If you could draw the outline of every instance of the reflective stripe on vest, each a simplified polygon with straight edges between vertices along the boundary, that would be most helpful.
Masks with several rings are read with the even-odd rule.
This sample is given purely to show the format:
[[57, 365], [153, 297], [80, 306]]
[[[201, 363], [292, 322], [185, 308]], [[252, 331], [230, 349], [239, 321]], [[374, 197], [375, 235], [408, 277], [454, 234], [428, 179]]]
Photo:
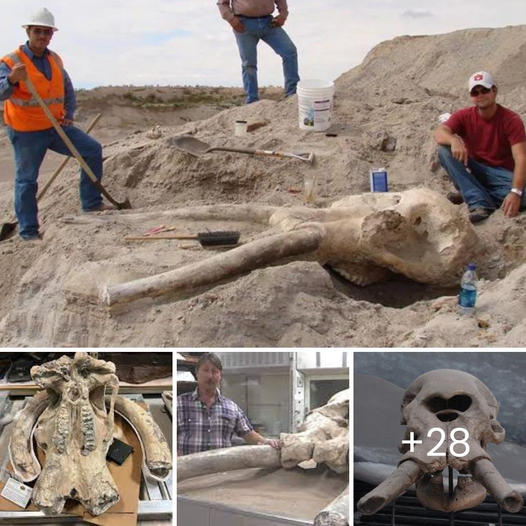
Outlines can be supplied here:
[[[19, 99], [11, 97], [9, 100], [14, 104], [19, 106], [28, 107], [40, 107], [38, 102], [33, 97], [31, 100], [27, 100]], [[64, 103], [64, 98], [58, 98], [54, 99], [42, 99], [48, 106], [52, 104]]]
[[[51, 79], [49, 80], [38, 70], [27, 56], [27, 60], [22, 59], [16, 51], [5, 56], [2, 60], [12, 67], [17, 64], [25, 63], [28, 74], [43, 100], [57, 120], [63, 119], [65, 113], [64, 106], [64, 79], [62, 71], [62, 61], [56, 53], [49, 51], [48, 59], [51, 69]], [[4, 102], [4, 119], [7, 125], [18, 131], [38, 131], [51, 128], [52, 124], [46, 116], [38, 102], [30, 93], [22, 80], [14, 89], [12, 96]], [[54, 96], [45, 97], [45, 94]], [[24, 52], [20, 48], [20, 53]]]
[[13, 61], [14, 64], [17, 64], [21, 62], [17, 54], [17, 53], [12, 52], [5, 57], [8, 58]]

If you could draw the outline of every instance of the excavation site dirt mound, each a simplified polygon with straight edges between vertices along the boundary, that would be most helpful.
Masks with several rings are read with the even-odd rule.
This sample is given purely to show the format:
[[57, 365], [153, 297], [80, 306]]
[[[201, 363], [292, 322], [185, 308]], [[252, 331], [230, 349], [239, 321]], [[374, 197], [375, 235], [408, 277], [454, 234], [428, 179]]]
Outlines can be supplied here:
[[[472, 72], [485, 69], [496, 75], [501, 103], [526, 117], [526, 88], [521, 74], [526, 58], [526, 25], [496, 29], [470, 29], [437, 36], [403, 36], [376, 46], [358, 66], [337, 78], [331, 135], [299, 130], [297, 96], [283, 99], [270, 89], [257, 104], [240, 105], [240, 91], [221, 96], [220, 90], [196, 88], [124, 88], [100, 88], [79, 93], [79, 125], [84, 127], [99, 110], [105, 114], [93, 134], [104, 144], [104, 184], [116, 200], [131, 199], [132, 210], [82, 214], [79, 210], [77, 169], [72, 161], [39, 204], [43, 241], [29, 244], [14, 237], [0, 243], [0, 344], [4, 346], [442, 346], [526, 346], [526, 329], [522, 320], [526, 305], [526, 213], [508, 220], [498, 211], [468, 232], [471, 242], [463, 257], [475, 260], [480, 280], [476, 316], [462, 316], [457, 312], [456, 297], [463, 263], [446, 272], [442, 280], [420, 282], [392, 272], [394, 265], [379, 263], [374, 247], [382, 245], [382, 233], [403, 220], [392, 211], [373, 213], [378, 231], [364, 259], [322, 266], [314, 248], [323, 227], [295, 230], [310, 213], [317, 222], [329, 205], [349, 195], [369, 193], [369, 169], [382, 166], [387, 168], [391, 194], [422, 187], [443, 195], [453, 187], [438, 163], [432, 133], [440, 115], [468, 105], [467, 80]], [[216, 151], [194, 157], [178, 148], [176, 138], [188, 134], [212, 146], [315, 154], [315, 161]], [[2, 132], [0, 147], [0, 211], [3, 222], [12, 220], [12, 162], [9, 142]], [[217, 231], [240, 231], [240, 246], [231, 250], [194, 239], [172, 239], [179, 234], [193, 235]], [[322, 239], [323, 248], [334, 251], [350, 237], [361, 238], [351, 222], [343, 238]], [[406, 250], [403, 238], [396, 257], [418, 267], [418, 251]], [[305, 178], [315, 181], [315, 202], [305, 204], [302, 192]], [[450, 215], [466, 229], [467, 207], [451, 205]], [[49, 156], [39, 178], [42, 185], [61, 158]], [[251, 130], [243, 137], [234, 136], [235, 120], [247, 120]], [[165, 239], [140, 239], [156, 228]], [[284, 217], [280, 224], [267, 220], [271, 210]], [[425, 236], [417, 217], [410, 227]], [[293, 232], [284, 235], [283, 223]]]

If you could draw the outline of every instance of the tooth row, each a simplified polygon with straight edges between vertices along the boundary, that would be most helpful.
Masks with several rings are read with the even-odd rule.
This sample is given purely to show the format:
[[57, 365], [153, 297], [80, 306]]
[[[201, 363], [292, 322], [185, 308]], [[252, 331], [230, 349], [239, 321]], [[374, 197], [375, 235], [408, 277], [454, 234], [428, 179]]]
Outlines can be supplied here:
[[53, 441], [57, 450], [61, 454], [66, 451], [66, 445], [70, 432], [71, 426], [69, 408], [63, 402], [57, 413], [56, 428], [55, 433], [53, 437]]
[[81, 431], [83, 435], [83, 445], [82, 454], [86, 456], [89, 452], [94, 450], [96, 445], [95, 442], [94, 424], [93, 415], [91, 409], [87, 403], [84, 403], [81, 408]]

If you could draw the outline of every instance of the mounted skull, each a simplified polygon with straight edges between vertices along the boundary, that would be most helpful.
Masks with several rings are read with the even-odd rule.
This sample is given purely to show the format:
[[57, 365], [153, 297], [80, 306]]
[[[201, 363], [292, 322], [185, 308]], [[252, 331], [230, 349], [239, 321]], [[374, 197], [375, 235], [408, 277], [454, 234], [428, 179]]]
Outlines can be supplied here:
[[[431, 371], [420, 376], [408, 388], [403, 399], [401, 425], [407, 425], [404, 441], [415, 439], [414, 449], [411, 453], [409, 444], [402, 444], [399, 449], [404, 454], [396, 471], [359, 501], [358, 509], [365, 514], [374, 514], [416, 482], [417, 496], [423, 505], [432, 509], [448, 512], [472, 508], [486, 499], [486, 491], [492, 494], [497, 502], [508, 512], [518, 512], [522, 506], [522, 497], [510, 487], [494, 466], [486, 449], [488, 443], [501, 443], [504, 439], [505, 431], [496, 419], [498, 411], [498, 403], [485, 384], [470, 374], [456, 370], [443, 369]], [[447, 467], [457, 470], [459, 474], [453, 494], [449, 495], [444, 492], [442, 471]]]
[[[31, 369], [32, 378], [42, 390], [30, 399], [17, 418], [9, 445], [11, 462], [17, 477], [24, 482], [32, 481], [38, 477], [32, 493], [32, 502], [47, 513], [60, 514], [67, 498], [80, 501], [93, 516], [104, 512], [119, 500], [119, 493], [106, 464], [106, 455], [113, 438], [115, 411], [119, 412], [132, 426], [137, 433], [144, 451], [146, 474], [159, 479], [166, 478], [171, 468], [171, 456], [167, 443], [157, 425], [145, 411], [136, 404], [117, 395], [119, 383], [113, 363], [91, 358], [85, 353], [76, 353], [73, 359], [66, 356]], [[42, 470], [33, 452], [33, 432], [38, 446], [44, 451], [46, 456]]]
[[[309, 413], [297, 434], [281, 433], [282, 447], [279, 451], [267, 445], [259, 446], [241, 446], [207, 451], [180, 456], [177, 465], [177, 475], [178, 481], [207, 474], [257, 467], [275, 468], [314, 467], [319, 463], [323, 463], [338, 474], [348, 471], [348, 450], [349, 400], [350, 390], [344, 390], [334, 395], [325, 406], [315, 409]], [[349, 491], [347, 487], [339, 496], [316, 516], [314, 526], [346, 526], [348, 522]]]

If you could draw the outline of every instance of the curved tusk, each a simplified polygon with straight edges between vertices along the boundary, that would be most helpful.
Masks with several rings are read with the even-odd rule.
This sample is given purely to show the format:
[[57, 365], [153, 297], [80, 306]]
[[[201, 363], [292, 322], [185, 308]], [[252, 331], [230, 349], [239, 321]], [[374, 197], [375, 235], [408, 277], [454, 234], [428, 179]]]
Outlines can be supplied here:
[[348, 487], [314, 518], [314, 526], [349, 526], [349, 487]]
[[491, 461], [486, 458], [475, 461], [472, 471], [473, 477], [484, 486], [487, 490], [504, 509], [511, 513], [517, 513], [523, 507], [523, 500], [521, 496], [518, 492], [513, 490], [499, 472]]
[[178, 481], [202, 475], [247, 468], [258, 467], [277, 468], [281, 467], [280, 452], [269, 445], [259, 445], [255, 446], [237, 446], [195, 453], [178, 457], [177, 464], [177, 477]]
[[374, 489], [360, 499], [357, 506], [360, 512], [366, 515], [371, 515], [376, 513], [391, 501], [402, 494], [414, 483], [421, 477], [423, 473], [419, 465], [415, 462], [411, 460], [406, 460], [396, 468], [396, 470], [392, 473], [380, 484]]
[[199, 262], [194, 262], [177, 269], [156, 275], [139, 279], [126, 283], [117, 284], [112, 286], [106, 286], [102, 292], [102, 301], [109, 306], [119, 303], [125, 303], [145, 297], [153, 297], [178, 291], [192, 290], [198, 287], [216, 283], [223, 279], [239, 275], [287, 257], [312, 252], [318, 248], [321, 238], [321, 230], [317, 228], [306, 228], [295, 231], [270, 236], [256, 240]]
[[41, 391], [27, 401], [26, 405], [17, 415], [8, 448], [10, 460], [16, 475], [22, 482], [29, 482], [35, 480], [41, 472], [41, 468], [33, 449], [33, 432], [37, 421], [40, 416], [49, 405], [51, 398], [47, 391]]
[[[150, 413], [137, 404], [119, 395], [114, 398], [114, 403], [115, 411], [129, 423], [135, 432], [139, 439], [143, 453], [143, 470], [146, 476], [155, 480], [165, 480], [168, 476], [172, 467], [172, 456], [167, 442], [159, 427], [152, 417]], [[112, 401], [111, 397], [106, 397], [106, 404], [110, 405]]]

